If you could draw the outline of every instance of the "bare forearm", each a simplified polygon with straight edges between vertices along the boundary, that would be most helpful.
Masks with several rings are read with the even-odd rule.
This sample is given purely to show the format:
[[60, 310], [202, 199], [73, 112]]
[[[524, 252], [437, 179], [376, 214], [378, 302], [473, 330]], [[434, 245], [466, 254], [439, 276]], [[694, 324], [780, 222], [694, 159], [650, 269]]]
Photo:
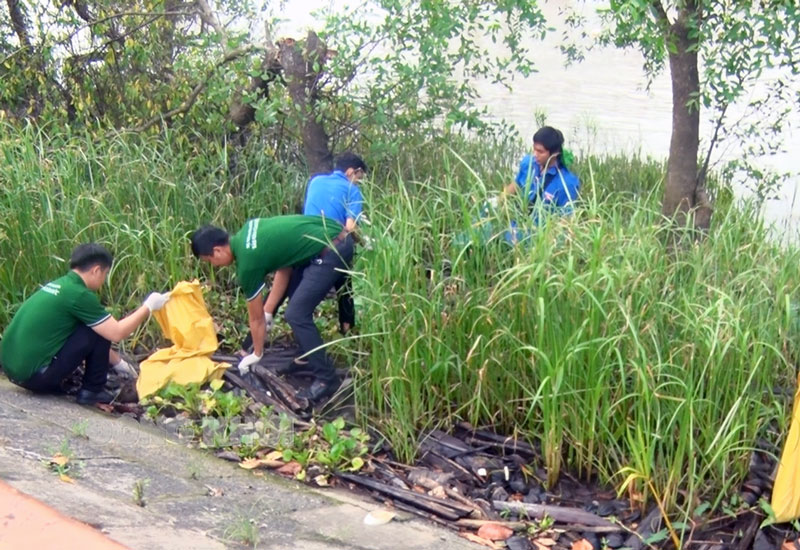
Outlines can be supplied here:
[[275, 314], [278, 307], [285, 294], [288, 287], [292, 272], [292, 268], [281, 268], [275, 272], [272, 286], [263, 309], [265, 313]]
[[259, 318], [250, 318], [249, 326], [253, 342], [253, 353], [258, 356], [263, 355], [265, 334], [265, 322], [262, 314]]

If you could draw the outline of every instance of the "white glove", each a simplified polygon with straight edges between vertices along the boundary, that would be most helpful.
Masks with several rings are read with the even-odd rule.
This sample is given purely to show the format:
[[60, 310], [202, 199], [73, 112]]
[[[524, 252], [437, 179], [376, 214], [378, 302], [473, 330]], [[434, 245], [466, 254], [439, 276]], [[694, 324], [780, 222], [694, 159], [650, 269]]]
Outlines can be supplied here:
[[274, 321], [273, 314], [265, 312], [264, 314], [266, 329], [267, 333], [268, 332], [272, 329], [274, 325]]
[[163, 293], [153, 292], [144, 300], [143, 305], [149, 309], [151, 313], [158, 310], [162, 309], [167, 302], [170, 298], [170, 293]]
[[262, 356], [251, 353], [241, 359], [238, 365], [238, 370], [241, 375], [247, 374], [250, 370], [251, 365], [258, 363], [261, 359]]
[[120, 358], [119, 362], [112, 366], [112, 370], [120, 377], [124, 379], [135, 379], [138, 375], [135, 369], [124, 358]]
[[373, 250], [373, 240], [365, 235], [361, 236], [362, 245], [364, 249], [369, 251]]

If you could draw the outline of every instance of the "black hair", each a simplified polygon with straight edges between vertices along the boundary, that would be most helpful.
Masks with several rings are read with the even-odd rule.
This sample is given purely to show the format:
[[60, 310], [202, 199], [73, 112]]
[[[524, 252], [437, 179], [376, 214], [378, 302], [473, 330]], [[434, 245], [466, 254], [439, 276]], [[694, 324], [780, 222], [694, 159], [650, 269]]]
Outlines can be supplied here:
[[336, 158], [335, 163], [335, 169], [344, 172], [351, 167], [355, 170], [360, 169], [365, 173], [368, 171], [368, 167], [362, 158], [355, 154], [349, 151], [343, 153]]
[[109, 251], [102, 245], [95, 243], [86, 243], [78, 246], [72, 251], [70, 258], [70, 268], [83, 272], [87, 271], [98, 264], [102, 269], [110, 268], [113, 262], [113, 257]]
[[562, 153], [564, 138], [562, 132], [550, 126], [544, 126], [535, 133], [533, 137], [533, 143], [537, 143], [541, 145], [552, 155], [558, 154]]
[[207, 225], [198, 229], [192, 234], [191, 239], [192, 252], [196, 257], [213, 255], [213, 249], [217, 246], [223, 246], [229, 244], [229, 236], [226, 231], [218, 227]]

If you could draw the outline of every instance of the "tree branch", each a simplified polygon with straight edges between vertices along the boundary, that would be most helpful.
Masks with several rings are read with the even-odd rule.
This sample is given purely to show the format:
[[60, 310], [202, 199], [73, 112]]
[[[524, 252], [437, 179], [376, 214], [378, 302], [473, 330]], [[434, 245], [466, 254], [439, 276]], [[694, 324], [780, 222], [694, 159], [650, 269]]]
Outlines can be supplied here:
[[263, 49], [255, 46], [250, 46], [230, 51], [211, 68], [207, 72], [204, 78], [195, 84], [190, 95], [179, 106], [159, 115], [154, 116], [142, 124], [132, 129], [138, 132], [144, 131], [163, 120], [168, 120], [178, 115], [188, 112], [195, 103], [202, 92], [217, 69], [236, 59], [254, 51], [259, 51]]
[[138, 17], [136, 16], [146, 17], [150, 16], [155, 18], [177, 16], [191, 16], [196, 15], [196, 12], [188, 11], [166, 11], [164, 12], [126, 12], [116, 13], [99, 19], [89, 20], [85, 20], [86, 24], [81, 26], [76, 29], [68, 36], [66, 40], [70, 40], [81, 31], [117, 18], [128, 17]]
[[28, 35], [28, 26], [27, 19], [19, 0], [7, 0], [7, 4], [13, 28], [22, 46], [30, 49], [31, 45], [30, 37]]
[[195, 0], [195, 4], [199, 11], [199, 15], [202, 21], [212, 27], [219, 35], [223, 45], [223, 48], [227, 49], [226, 31], [213, 11], [210, 7], [206, 0]]
[[663, 25], [670, 26], [672, 25], [668, 15], [660, 0], [651, 0], [651, 7], [656, 16], [657, 22]]

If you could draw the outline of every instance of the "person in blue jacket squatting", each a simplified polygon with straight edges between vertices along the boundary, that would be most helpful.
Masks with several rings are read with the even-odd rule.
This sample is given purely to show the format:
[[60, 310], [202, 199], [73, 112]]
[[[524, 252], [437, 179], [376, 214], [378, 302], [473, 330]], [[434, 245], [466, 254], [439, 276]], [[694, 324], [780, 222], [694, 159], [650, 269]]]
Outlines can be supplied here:
[[[336, 158], [334, 171], [330, 174], [313, 176], [307, 187], [304, 202], [303, 215], [320, 216], [335, 220], [344, 227], [350, 240], [357, 236], [356, 231], [363, 212], [363, 197], [358, 184], [368, 171], [367, 165], [362, 158], [351, 152], [345, 152]], [[338, 296], [338, 314], [341, 334], [346, 334], [355, 324], [355, 313], [351, 278], [347, 275], [337, 288]]]
[[[533, 213], [534, 222], [538, 224], [539, 209], [564, 215], [572, 214], [574, 202], [579, 198], [580, 180], [568, 168], [572, 161], [571, 154], [563, 150], [564, 138], [562, 132], [550, 126], [544, 126], [534, 134], [532, 153], [527, 155], [521, 160], [519, 170], [514, 181], [505, 187], [501, 197], [523, 192], [527, 198], [529, 207]], [[506, 235], [506, 240], [513, 244], [521, 240], [516, 229], [516, 224], [512, 221], [512, 228]]]

